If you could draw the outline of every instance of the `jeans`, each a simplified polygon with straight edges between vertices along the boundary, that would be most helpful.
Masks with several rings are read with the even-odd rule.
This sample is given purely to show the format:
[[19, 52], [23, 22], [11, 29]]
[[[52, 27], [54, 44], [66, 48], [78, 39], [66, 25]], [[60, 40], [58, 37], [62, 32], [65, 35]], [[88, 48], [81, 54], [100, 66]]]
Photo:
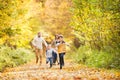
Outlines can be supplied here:
[[60, 64], [60, 68], [61, 70], [63, 65], [64, 67], [64, 57], [65, 53], [59, 53], [59, 60]]
[[53, 63], [56, 63], [57, 59], [57, 53], [55, 52], [53, 52], [52, 56], [53, 54]]
[[50, 69], [52, 66], [53, 62], [53, 58], [51, 57], [52, 58], [47, 58], [46, 63], [46, 65], [49, 61], [50, 63]]

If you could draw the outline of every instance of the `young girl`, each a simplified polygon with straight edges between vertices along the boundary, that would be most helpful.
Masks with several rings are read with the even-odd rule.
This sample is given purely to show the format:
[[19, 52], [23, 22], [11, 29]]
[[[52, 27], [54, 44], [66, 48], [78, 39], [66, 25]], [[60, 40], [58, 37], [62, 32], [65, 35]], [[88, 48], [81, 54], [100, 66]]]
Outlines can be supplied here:
[[64, 67], [64, 56], [66, 52], [66, 44], [64, 40], [63, 41], [63, 36], [61, 34], [59, 37], [59, 41], [61, 42], [57, 43], [59, 58], [60, 66], [60, 68], [61, 70], [63, 65]]

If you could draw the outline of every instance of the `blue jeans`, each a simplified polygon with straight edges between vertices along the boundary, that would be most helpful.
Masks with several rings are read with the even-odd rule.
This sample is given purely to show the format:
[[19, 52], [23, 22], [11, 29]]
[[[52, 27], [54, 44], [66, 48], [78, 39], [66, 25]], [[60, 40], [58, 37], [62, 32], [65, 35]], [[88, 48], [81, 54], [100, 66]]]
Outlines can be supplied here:
[[60, 64], [60, 68], [61, 70], [63, 65], [64, 67], [64, 57], [65, 53], [59, 53], [59, 60]]
[[57, 53], [55, 52], [53, 52], [52, 56], [53, 54], [53, 63], [56, 63], [57, 59]]
[[49, 61], [50, 63], [50, 69], [52, 66], [53, 62], [53, 58], [51, 57], [52, 58], [47, 58], [46, 63], [46, 65]]

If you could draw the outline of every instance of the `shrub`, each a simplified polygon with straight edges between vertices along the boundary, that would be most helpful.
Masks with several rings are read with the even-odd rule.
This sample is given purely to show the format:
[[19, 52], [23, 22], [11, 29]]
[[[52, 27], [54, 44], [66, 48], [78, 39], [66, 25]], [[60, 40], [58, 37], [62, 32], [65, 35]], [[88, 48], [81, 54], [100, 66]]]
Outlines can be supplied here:
[[106, 49], [108, 50], [104, 50], [104, 49], [100, 51], [98, 50], [92, 49], [86, 46], [83, 46], [81, 47], [73, 53], [69, 54], [72, 55], [68, 57], [74, 59], [75, 62], [85, 64], [89, 66], [101, 68], [106, 68], [110, 69], [111, 68], [120, 69], [120, 56], [119, 52], [120, 52], [118, 48], [118, 50], [114, 50], [111, 48]]
[[15, 50], [11, 50], [11, 48], [7, 47], [1, 47], [0, 50], [0, 71], [4, 70], [6, 67], [13, 67], [26, 63], [34, 58], [34, 54], [29, 50], [24, 48], [19, 48]]
[[91, 52], [91, 49], [89, 47], [85, 46], [81, 47], [77, 49], [74, 49], [74, 51], [69, 51], [67, 55], [66, 54], [67, 58], [70, 58], [74, 60], [75, 62], [80, 63], [85, 63], [86, 60], [89, 56]]
[[99, 51], [95, 50], [97, 51], [92, 51], [91, 55], [89, 57], [86, 61], [85, 64], [89, 65], [90, 66], [98, 67], [105, 68], [110, 68], [110, 66], [113, 61], [114, 55], [112, 54], [101, 51]]

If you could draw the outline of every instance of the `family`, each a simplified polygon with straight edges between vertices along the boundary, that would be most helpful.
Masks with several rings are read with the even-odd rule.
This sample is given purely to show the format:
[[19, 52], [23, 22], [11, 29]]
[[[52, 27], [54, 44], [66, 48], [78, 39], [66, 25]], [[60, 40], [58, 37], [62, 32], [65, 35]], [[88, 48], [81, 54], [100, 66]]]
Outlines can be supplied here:
[[36, 35], [32, 41], [32, 45], [33, 45], [35, 49], [36, 59], [36, 63], [42, 64], [42, 60], [43, 50], [43, 43], [46, 47], [46, 64], [50, 63], [50, 69], [55, 62], [56, 64], [56, 60], [60, 66], [60, 68], [61, 70], [64, 65], [64, 56], [66, 52], [66, 44], [63, 38], [63, 35], [57, 35], [59, 34], [55, 35], [55, 39], [50, 43], [47, 43], [43, 37], [42, 38], [42, 33], [40, 32], [38, 32], [37, 37]]

